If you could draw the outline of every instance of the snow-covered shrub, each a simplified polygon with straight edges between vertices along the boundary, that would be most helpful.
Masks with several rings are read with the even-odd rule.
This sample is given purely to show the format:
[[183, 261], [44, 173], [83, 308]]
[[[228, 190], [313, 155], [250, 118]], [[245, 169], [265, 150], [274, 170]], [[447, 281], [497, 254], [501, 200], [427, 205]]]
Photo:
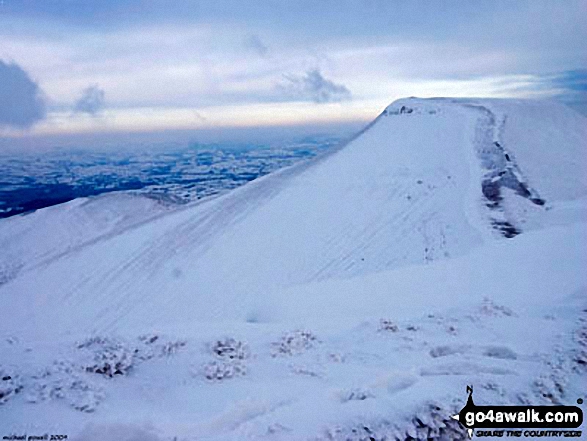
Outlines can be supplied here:
[[15, 395], [22, 390], [22, 384], [20, 376], [13, 370], [6, 367], [0, 365], [0, 404], [4, 404]]
[[580, 325], [575, 335], [575, 341], [577, 348], [574, 352], [574, 357], [573, 357], [575, 365], [574, 369], [578, 371], [583, 371], [587, 370], [587, 318], [584, 314], [579, 320]]
[[157, 335], [153, 334], [146, 334], [138, 337], [139, 342], [138, 346], [133, 349], [134, 358], [138, 361], [144, 361], [149, 360], [155, 357], [156, 353], [156, 343], [161, 338]]
[[277, 435], [289, 432], [291, 432], [292, 429], [279, 423], [272, 423], [274, 424], [270, 424], [267, 428], [267, 435], [274, 437]]
[[69, 384], [69, 390], [67, 394], [67, 399], [71, 407], [80, 411], [89, 413], [94, 412], [105, 396], [102, 389], [98, 388], [82, 379], [78, 378], [72, 380]]
[[514, 311], [506, 306], [496, 304], [494, 301], [486, 297], [485, 297], [482, 304], [479, 309], [479, 311], [482, 315], [500, 317], [500, 316], [515, 317], [517, 316]]
[[353, 388], [353, 389], [341, 391], [339, 395], [341, 402], [356, 401], [360, 401], [375, 397], [375, 396], [370, 390], [361, 388]]
[[[138, 347], [134, 349], [135, 358], [137, 358], [144, 361], [156, 357], [166, 357], [175, 354], [182, 347], [186, 346], [187, 342], [183, 340], [167, 341], [163, 342], [163, 339], [155, 335], [150, 336], [145, 336], [139, 337], [139, 340], [142, 344]], [[155, 344], [156, 340], [160, 343]]]
[[345, 363], [347, 359], [347, 355], [340, 353], [332, 352], [327, 355], [327, 360], [334, 363]]
[[480, 384], [480, 387], [486, 390], [491, 391], [500, 396], [501, 397], [506, 397], [507, 392], [506, 391], [501, 385], [494, 381], [488, 381]]
[[67, 361], [57, 361], [51, 366], [44, 369], [32, 376], [32, 383], [27, 395], [27, 400], [32, 403], [55, 399], [65, 399], [74, 409], [86, 412], [93, 412], [104, 398], [104, 394], [101, 388], [87, 381], [83, 377], [83, 371], [72, 363]]
[[219, 381], [239, 376], [244, 376], [247, 372], [246, 360], [250, 357], [250, 351], [247, 343], [230, 337], [215, 342], [209, 345], [209, 350], [216, 359], [204, 364], [200, 370], [195, 372], [195, 374], [201, 373], [209, 380]]
[[212, 345], [211, 350], [216, 356], [225, 359], [234, 359], [243, 360], [249, 357], [250, 353], [248, 346], [245, 342], [240, 341], [233, 338], [227, 338], [223, 340], [218, 340]]
[[389, 319], [380, 319], [380, 321], [378, 331], [391, 332], [398, 332], [399, 328], [394, 322]]
[[150, 345], [154, 343], [161, 338], [158, 335], [154, 334], [146, 334], [138, 337], [139, 341], [147, 345]]
[[364, 424], [350, 428], [343, 428], [339, 427], [329, 430], [319, 439], [353, 441], [461, 441], [469, 440], [466, 430], [461, 424], [450, 417], [456, 411], [450, 411], [436, 404], [429, 404], [414, 416], [402, 423], [393, 423], [386, 421], [376, 423]]
[[445, 329], [448, 334], [455, 336], [458, 334], [458, 329], [455, 325], [449, 324], [451, 325], [447, 325]]
[[128, 342], [112, 338], [100, 336], [95, 336], [87, 339], [78, 344], [77, 348], [84, 352], [85, 358], [82, 362], [82, 366], [85, 371], [100, 374], [110, 378], [119, 375], [126, 375], [140, 363], [154, 358], [171, 356], [187, 344], [185, 340], [170, 340], [166, 341], [161, 337], [155, 334], [147, 334], [139, 337], [137, 342]]
[[247, 367], [243, 362], [237, 359], [230, 359], [228, 360], [216, 360], [205, 364], [202, 368], [203, 375], [209, 380], [213, 380], [220, 381], [247, 374]]
[[5, 338], [6, 343], [10, 344], [11, 345], [18, 344], [19, 342], [19, 341], [18, 337], [14, 336], [9, 336]]
[[185, 341], [164, 341], [158, 335], [140, 336], [139, 342], [129, 343], [121, 340], [100, 336], [94, 336], [82, 341], [75, 346], [81, 357], [72, 361], [62, 360], [56, 361], [51, 365], [32, 376], [32, 382], [28, 390], [27, 398], [29, 402], [38, 402], [53, 399], [66, 399], [74, 409], [86, 412], [93, 412], [104, 398], [103, 390], [88, 380], [92, 374], [99, 374], [107, 378], [126, 375], [140, 363], [155, 357], [169, 356], [185, 345]]
[[550, 404], [562, 404], [565, 394], [566, 378], [562, 378], [561, 376], [550, 374], [552, 375], [543, 375], [541, 376], [533, 382], [532, 387], [534, 394], [545, 400]]
[[283, 335], [279, 341], [272, 343], [273, 349], [272, 356], [285, 355], [293, 355], [300, 354], [314, 347], [316, 343], [320, 343], [318, 339], [312, 332], [303, 330], [297, 330], [292, 332], [288, 332]]
[[156, 357], [166, 357], [174, 354], [181, 348], [186, 346], [187, 342], [183, 340], [164, 341], [164, 339], [158, 335], [154, 334], [147, 334], [139, 337], [139, 345], [133, 349], [134, 357], [139, 360], [144, 361]]
[[103, 375], [110, 378], [116, 375], [125, 375], [132, 369], [134, 358], [136, 352], [123, 343], [117, 340], [104, 337], [92, 337], [77, 345], [78, 349], [83, 349], [89, 352], [89, 359], [82, 364], [86, 371]]
[[159, 356], [163, 357], [170, 356], [176, 353], [182, 347], [186, 346], [187, 342], [182, 340], [175, 341], [169, 341], [164, 343], [158, 348]]

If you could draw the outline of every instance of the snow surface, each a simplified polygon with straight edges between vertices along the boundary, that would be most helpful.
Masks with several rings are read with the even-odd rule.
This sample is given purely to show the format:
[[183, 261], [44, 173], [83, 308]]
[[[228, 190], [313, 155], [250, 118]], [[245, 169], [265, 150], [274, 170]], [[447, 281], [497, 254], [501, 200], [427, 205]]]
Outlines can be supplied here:
[[464, 405], [466, 384], [474, 384], [476, 403], [574, 403], [584, 390], [586, 355], [587, 233], [587, 119], [551, 102], [469, 99], [403, 99], [392, 104], [356, 139], [311, 161], [280, 170], [219, 197], [173, 209], [145, 198], [116, 195], [81, 200], [0, 221], [0, 375], [0, 416], [2, 434], [65, 433], [78, 440], [265, 439], [362, 439], [366, 437], [454, 439], [464, 433], [447, 418]]

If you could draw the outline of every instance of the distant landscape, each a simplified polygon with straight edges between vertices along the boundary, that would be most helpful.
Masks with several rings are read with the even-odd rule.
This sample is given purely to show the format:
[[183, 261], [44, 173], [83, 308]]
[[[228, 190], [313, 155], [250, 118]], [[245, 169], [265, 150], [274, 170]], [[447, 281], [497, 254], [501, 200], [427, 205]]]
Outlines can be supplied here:
[[212, 144], [195, 144], [185, 148], [159, 146], [152, 148], [144, 147], [137, 151], [129, 148], [118, 151], [95, 151], [83, 149], [60, 151], [51, 150], [41, 154], [0, 154], [0, 219], [65, 202], [81, 197], [86, 197], [114, 191], [128, 191], [173, 203], [185, 203], [231, 189], [278, 169], [312, 157], [340, 142], [342, 138], [321, 135], [265, 144], [242, 144], [234, 143]]

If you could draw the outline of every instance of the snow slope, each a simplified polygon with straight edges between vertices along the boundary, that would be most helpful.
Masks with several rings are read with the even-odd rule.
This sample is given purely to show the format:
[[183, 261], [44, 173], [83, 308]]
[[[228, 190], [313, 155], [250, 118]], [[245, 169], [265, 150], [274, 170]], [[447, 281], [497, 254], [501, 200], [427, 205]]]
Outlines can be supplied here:
[[[586, 282], [587, 191], [585, 118], [551, 102], [495, 100], [407, 99], [394, 102], [356, 139], [313, 160], [273, 173], [217, 198], [173, 210], [117, 195], [40, 210], [32, 215], [0, 221], [0, 242], [5, 273], [0, 290], [1, 369], [20, 374], [0, 412], [8, 431], [64, 431], [81, 439], [97, 439], [109, 430], [113, 439], [142, 432], [143, 439], [241, 439], [246, 438], [301, 439], [324, 436], [353, 438], [353, 428], [365, 426], [379, 434], [419, 432], [454, 438], [459, 428], [440, 429], [439, 423], [463, 403], [465, 384], [475, 383], [480, 402], [575, 402], [584, 373], [578, 360], [585, 360], [584, 317]], [[115, 378], [107, 378], [104, 360], [119, 367]], [[430, 424], [412, 419], [419, 411]], [[430, 399], [442, 404], [432, 412]], [[87, 423], [108, 424], [98, 430]]]
[[131, 194], [108, 194], [93, 198], [80, 198], [67, 203], [37, 211], [28, 215], [4, 220], [0, 240], [0, 248], [2, 252], [0, 259], [0, 285], [9, 281], [21, 271], [30, 271], [47, 261], [53, 260], [64, 254], [72, 252], [91, 243], [119, 233], [130, 227], [169, 211], [169, 207], [159, 200], [135, 196]]

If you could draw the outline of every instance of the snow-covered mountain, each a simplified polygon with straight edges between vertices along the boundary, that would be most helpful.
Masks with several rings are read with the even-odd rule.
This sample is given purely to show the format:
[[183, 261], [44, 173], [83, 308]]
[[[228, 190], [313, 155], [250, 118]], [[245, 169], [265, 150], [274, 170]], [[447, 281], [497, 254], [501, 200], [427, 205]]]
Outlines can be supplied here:
[[124, 433], [143, 433], [143, 439], [301, 439], [321, 437], [352, 439], [371, 434], [447, 438], [462, 434], [446, 417], [463, 403], [465, 384], [475, 384], [477, 402], [575, 402], [584, 379], [587, 264], [587, 120], [564, 106], [549, 102], [475, 99], [403, 99], [392, 104], [355, 139], [312, 160], [277, 171], [223, 195], [174, 209], [140, 197], [113, 194], [69, 203], [0, 221], [0, 336], [1, 367], [11, 379], [0, 390], [0, 417], [10, 432], [44, 433], [49, 429], [82, 439], [124, 438]]

